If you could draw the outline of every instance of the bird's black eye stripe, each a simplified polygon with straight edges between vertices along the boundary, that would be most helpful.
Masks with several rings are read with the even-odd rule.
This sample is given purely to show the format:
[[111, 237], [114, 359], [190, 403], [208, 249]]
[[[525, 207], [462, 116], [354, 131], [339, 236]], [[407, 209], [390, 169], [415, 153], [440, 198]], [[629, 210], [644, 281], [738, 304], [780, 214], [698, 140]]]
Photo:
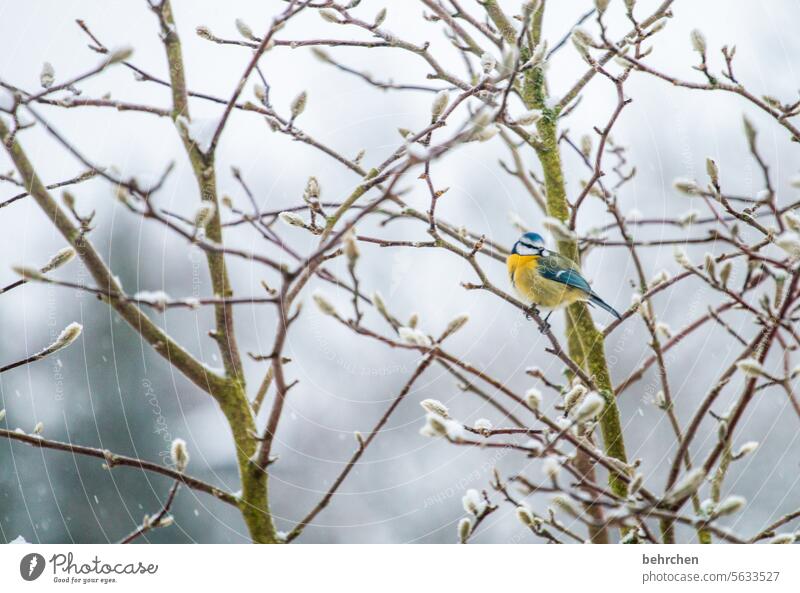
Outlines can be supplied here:
[[523, 242], [522, 241], [522, 245], [525, 247], [532, 249], [536, 249], [536, 247], [530, 244]]

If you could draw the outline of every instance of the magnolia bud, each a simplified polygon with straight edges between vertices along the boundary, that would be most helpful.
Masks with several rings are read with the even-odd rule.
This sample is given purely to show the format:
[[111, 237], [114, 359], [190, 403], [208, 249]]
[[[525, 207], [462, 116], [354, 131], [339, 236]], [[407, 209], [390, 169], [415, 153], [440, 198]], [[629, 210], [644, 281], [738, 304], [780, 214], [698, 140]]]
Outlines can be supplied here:
[[439, 118], [442, 114], [446, 108], [449, 102], [449, 95], [446, 90], [442, 90], [437, 93], [432, 104], [431, 111], [432, 119], [435, 120]]
[[740, 496], [732, 495], [727, 498], [719, 504], [716, 510], [716, 516], [725, 516], [733, 514], [741, 510], [746, 505], [746, 499]]
[[182, 472], [186, 469], [189, 461], [189, 456], [186, 443], [183, 439], [177, 438], [172, 441], [170, 452], [172, 463], [176, 466], [177, 471]]
[[765, 371], [762, 365], [756, 359], [750, 358], [740, 360], [736, 364], [737, 368], [748, 377], [752, 378], [756, 378], [764, 375]]
[[356, 261], [359, 257], [360, 253], [354, 228], [350, 228], [345, 235], [343, 239], [344, 249], [345, 256], [346, 256], [350, 265], [354, 265]]
[[496, 66], [497, 62], [494, 56], [487, 52], [482, 54], [480, 61], [482, 69], [485, 74], [488, 74], [492, 72]]
[[41, 86], [45, 88], [49, 88], [53, 85], [55, 73], [52, 64], [48, 62], [44, 62], [42, 68], [40, 75], [40, 82]]
[[605, 399], [599, 394], [595, 392], [589, 392], [581, 403], [575, 410], [573, 416], [574, 421], [578, 423], [584, 422], [593, 418], [601, 413], [605, 406]]
[[312, 298], [319, 309], [322, 313], [326, 315], [335, 316], [337, 312], [333, 305], [329, 302], [323, 294], [319, 292], [315, 292], [312, 296]]
[[696, 468], [691, 470], [685, 475], [683, 479], [676, 484], [669, 490], [665, 496], [665, 501], [669, 503], [673, 503], [683, 499], [693, 494], [699, 489], [706, 477], [706, 472], [701, 468]]
[[278, 214], [281, 221], [290, 226], [305, 227], [305, 222], [302, 217], [293, 212], [285, 211]]
[[516, 507], [516, 511], [517, 517], [521, 523], [526, 526], [531, 526], [534, 522], [534, 516], [531, 510], [526, 506], [521, 505], [521, 506]]
[[292, 119], [294, 119], [301, 115], [305, 109], [307, 102], [307, 93], [308, 92], [304, 91], [297, 95], [291, 104], [290, 108]]
[[706, 170], [712, 183], [716, 186], [719, 182], [719, 170], [714, 160], [707, 158], [706, 161]]
[[420, 402], [420, 406], [429, 413], [437, 415], [444, 418], [449, 418], [448, 408], [443, 404], [439, 401], [435, 399], [425, 399]]
[[536, 411], [538, 410], [542, 402], [542, 395], [540, 391], [534, 388], [530, 388], [526, 393], [525, 396], [525, 403], [531, 410]]
[[252, 29], [241, 19], [237, 18], [235, 21], [235, 25], [239, 33], [245, 38], [256, 41], [258, 40], [253, 33]]
[[473, 489], [468, 489], [462, 499], [462, 504], [465, 511], [478, 517], [486, 508], [486, 503], [477, 490]]
[[216, 207], [214, 203], [209, 201], [204, 201], [197, 209], [194, 216], [194, 223], [196, 228], [205, 228], [207, 225], [213, 218], [216, 212]]
[[382, 8], [377, 14], [373, 23], [373, 28], [377, 28], [385, 21], [387, 14], [387, 8]]
[[706, 51], [706, 41], [704, 36], [702, 32], [697, 29], [693, 29], [691, 33], [691, 42], [694, 50], [703, 55]]
[[557, 479], [561, 471], [561, 465], [557, 457], [553, 456], [549, 456], [544, 459], [542, 466], [542, 470], [545, 475], [550, 479], [554, 481]]
[[125, 46], [112, 50], [108, 58], [107, 63], [110, 65], [119, 63], [123, 62], [127, 60], [131, 57], [133, 53], [133, 49], [129, 46]]
[[739, 459], [755, 451], [758, 447], [759, 443], [756, 441], [748, 441], [743, 444], [734, 455], [734, 459]]
[[469, 320], [469, 315], [465, 314], [461, 314], [451, 320], [443, 333], [443, 339], [452, 335], [461, 329]]
[[72, 260], [76, 253], [74, 249], [70, 247], [64, 247], [51, 257], [51, 258], [45, 266], [41, 270], [42, 273], [46, 273], [62, 266]]
[[338, 15], [335, 11], [328, 9], [324, 9], [319, 11], [320, 16], [326, 21], [339, 24], [340, 22]]
[[458, 526], [458, 531], [459, 543], [466, 544], [472, 531], [472, 522], [470, 518], [464, 517], [459, 521]]

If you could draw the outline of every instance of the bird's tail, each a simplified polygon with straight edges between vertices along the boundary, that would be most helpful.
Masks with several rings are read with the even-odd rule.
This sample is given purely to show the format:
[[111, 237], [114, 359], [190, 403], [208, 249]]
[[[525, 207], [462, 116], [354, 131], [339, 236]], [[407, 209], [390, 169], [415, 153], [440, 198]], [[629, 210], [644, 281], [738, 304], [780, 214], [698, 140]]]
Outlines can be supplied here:
[[592, 293], [589, 298], [589, 302], [598, 306], [606, 310], [617, 319], [621, 321], [621, 315], [612, 307], [604, 301], [596, 294]]

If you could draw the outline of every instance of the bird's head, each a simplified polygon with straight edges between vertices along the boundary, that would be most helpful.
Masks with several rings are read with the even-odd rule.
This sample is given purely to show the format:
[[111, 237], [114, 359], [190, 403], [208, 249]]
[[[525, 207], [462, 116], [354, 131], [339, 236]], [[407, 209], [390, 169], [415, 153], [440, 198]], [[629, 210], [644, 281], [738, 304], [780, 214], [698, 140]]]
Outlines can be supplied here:
[[521, 236], [514, 245], [512, 252], [514, 254], [525, 256], [529, 256], [534, 255], [540, 257], [545, 249], [545, 245], [543, 237], [537, 233], [533, 232], [528, 232]]

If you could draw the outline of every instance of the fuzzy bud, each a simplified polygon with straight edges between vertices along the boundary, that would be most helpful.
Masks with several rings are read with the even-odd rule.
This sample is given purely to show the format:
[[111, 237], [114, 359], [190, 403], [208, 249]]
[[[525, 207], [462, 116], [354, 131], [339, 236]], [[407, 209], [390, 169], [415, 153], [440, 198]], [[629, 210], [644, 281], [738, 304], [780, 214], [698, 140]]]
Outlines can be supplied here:
[[458, 526], [458, 532], [459, 542], [462, 544], [466, 544], [471, 534], [473, 525], [472, 526], [472, 521], [469, 517], [464, 517], [459, 521]]
[[659, 390], [656, 395], [654, 400], [656, 405], [659, 409], [666, 410], [668, 405], [665, 394], [663, 390]]
[[484, 512], [487, 506], [485, 501], [477, 490], [473, 489], [468, 489], [462, 499], [462, 504], [465, 511], [473, 515], [478, 516]]
[[133, 48], [128, 46], [125, 46], [112, 50], [106, 62], [110, 65], [116, 64], [124, 62], [130, 58], [133, 54]]
[[736, 363], [737, 369], [750, 378], [756, 378], [764, 375], [765, 370], [761, 364], [756, 359], [750, 358], [740, 360]]
[[683, 499], [695, 493], [703, 483], [707, 473], [701, 468], [696, 468], [691, 470], [677, 483], [667, 492], [664, 500], [669, 503], [673, 503]]
[[308, 96], [306, 90], [299, 93], [291, 103], [290, 108], [292, 119], [296, 119], [300, 115], [302, 114], [306, 107], [307, 101]]
[[72, 344], [82, 333], [83, 326], [77, 322], [73, 322], [66, 327], [59, 335], [54, 342], [39, 353], [42, 355], [49, 355], [65, 348]]
[[689, 268], [693, 267], [693, 266], [687, 255], [686, 251], [680, 246], [676, 245], [673, 251], [673, 256], [676, 262], [681, 266], [685, 268]]
[[746, 138], [748, 143], [751, 147], [754, 146], [757, 134], [757, 131], [750, 119], [743, 115], [743, 126]]
[[380, 293], [376, 291], [371, 295], [371, 299], [375, 307], [378, 311], [383, 317], [388, 318], [389, 316], [388, 310], [385, 301]]
[[174, 517], [171, 515], [165, 515], [159, 520], [155, 527], [162, 528], [168, 527], [174, 524]]
[[743, 496], [733, 495], [728, 497], [718, 505], [715, 515], [720, 516], [727, 516], [739, 512], [746, 504], [746, 500]]
[[631, 480], [629, 484], [629, 495], [632, 496], [636, 495], [641, 488], [643, 484], [644, 478], [643, 474], [637, 472]]
[[523, 525], [527, 526], [531, 526], [534, 522], [534, 516], [531, 510], [527, 506], [521, 505], [516, 507], [516, 514], [518, 519]]
[[785, 226], [791, 230], [795, 232], [800, 232], [800, 218], [794, 212], [788, 211], [782, 215], [782, 220]]
[[487, 52], [482, 54], [480, 61], [482, 69], [485, 74], [491, 73], [497, 65], [497, 61], [494, 56]]
[[576, 518], [580, 516], [580, 512], [573, 503], [567, 496], [563, 495], [555, 495], [552, 500], [553, 505], [565, 512], [571, 516]]
[[55, 74], [52, 64], [48, 62], [44, 62], [40, 74], [40, 83], [42, 87], [46, 88], [50, 88], [54, 84], [54, 80]]
[[431, 111], [432, 120], [436, 120], [440, 117], [447, 107], [449, 100], [449, 95], [446, 90], [442, 90], [437, 93], [432, 104]]
[[787, 231], [778, 236], [775, 240], [775, 244], [788, 254], [791, 258], [795, 259], [800, 258], [800, 236], [796, 233], [791, 231]]
[[493, 138], [497, 134], [499, 130], [497, 126], [491, 125], [493, 126], [488, 126], [479, 128], [474, 131], [471, 136], [472, 140], [480, 142], [485, 142]]
[[605, 399], [599, 394], [595, 392], [589, 392], [581, 403], [575, 410], [573, 414], [574, 421], [578, 423], [585, 422], [595, 417], [601, 413], [605, 406]]
[[686, 179], [676, 179], [673, 183], [673, 187], [680, 192], [686, 195], [698, 195], [700, 192], [699, 188], [697, 184], [694, 180]]
[[460, 315], [459, 315], [450, 321], [443, 333], [442, 339], [443, 339], [452, 335], [464, 327], [469, 320], [469, 315], [465, 313]]
[[713, 185], [719, 185], [719, 170], [717, 165], [715, 161], [707, 157], [706, 162], [706, 170]]
[[708, 275], [712, 280], [716, 281], [716, 260], [713, 254], [707, 252], [704, 257], [704, 266], [705, 270]]
[[726, 261], [720, 270], [720, 281], [723, 287], [727, 285], [732, 269], [732, 265], [730, 261]]
[[344, 252], [350, 266], [353, 266], [359, 257], [360, 253], [354, 228], [351, 228], [345, 235], [343, 239], [344, 248]]
[[587, 392], [587, 388], [581, 384], [575, 384], [568, 392], [564, 394], [564, 405], [565, 409], [569, 410], [576, 405]]
[[312, 296], [312, 298], [319, 309], [324, 315], [334, 316], [338, 313], [332, 304], [331, 304], [323, 294], [319, 292], [315, 292]]
[[253, 87], [253, 91], [255, 96], [261, 103], [265, 103], [266, 99], [266, 88], [260, 83], [256, 83]]
[[282, 222], [290, 226], [305, 227], [305, 222], [302, 217], [293, 212], [287, 211], [279, 213], [279, 217]]
[[534, 388], [528, 389], [525, 394], [525, 403], [531, 410], [536, 411], [540, 408], [542, 401], [542, 395], [540, 391]]
[[755, 451], [758, 448], [759, 444], [757, 441], [748, 441], [741, 445], [740, 447], [734, 455], [734, 459], [740, 459]]
[[216, 207], [214, 203], [209, 201], [204, 201], [197, 209], [194, 216], [194, 223], [196, 228], [205, 228], [213, 218], [216, 212]]
[[698, 53], [703, 54], [706, 52], [707, 46], [705, 37], [701, 31], [697, 29], [691, 31], [690, 37], [693, 49]]
[[398, 328], [398, 333], [402, 341], [408, 344], [419, 346], [430, 347], [432, 344], [430, 338], [419, 329], [412, 328], [403, 326], [403, 327]]
[[431, 414], [434, 414], [443, 418], [449, 418], [449, 413], [448, 409], [444, 404], [439, 401], [435, 399], [425, 399], [420, 402], [420, 406], [427, 412]]
[[377, 14], [374, 20], [373, 25], [373, 29], [381, 26], [385, 20], [387, 16], [387, 8], [382, 8]]
[[258, 41], [258, 38], [254, 35], [252, 30], [248, 24], [241, 19], [237, 18], [235, 21], [235, 25], [238, 31], [242, 37], [255, 41]]
[[172, 441], [170, 452], [171, 459], [177, 471], [181, 472], [185, 471], [189, 461], [189, 456], [186, 442], [183, 439], [177, 438]]
[[553, 456], [549, 456], [544, 459], [542, 466], [542, 471], [550, 480], [556, 481], [561, 471], [562, 467], [557, 457]]
[[527, 126], [532, 125], [536, 123], [540, 120], [542, 116], [542, 112], [539, 110], [533, 109], [528, 111], [527, 111], [520, 116], [515, 119], [515, 121], [518, 125]]
[[44, 275], [37, 269], [33, 267], [27, 266], [12, 266], [12, 270], [17, 274], [21, 276], [25, 281], [45, 280]]
[[76, 253], [74, 249], [70, 247], [64, 247], [51, 257], [51, 258], [45, 266], [41, 270], [42, 273], [47, 273], [62, 266], [72, 260]]
[[491, 430], [493, 425], [488, 419], [484, 418], [480, 418], [474, 422], [473, 427], [476, 430], [482, 433], [487, 433]]
[[208, 40], [212, 40], [214, 39], [213, 35], [208, 27], [202, 25], [196, 27], [195, 31], [198, 36], [204, 39]]
[[319, 11], [319, 15], [326, 21], [332, 23], [338, 24], [342, 22], [339, 19], [338, 15], [335, 11], [328, 9], [323, 9]]

